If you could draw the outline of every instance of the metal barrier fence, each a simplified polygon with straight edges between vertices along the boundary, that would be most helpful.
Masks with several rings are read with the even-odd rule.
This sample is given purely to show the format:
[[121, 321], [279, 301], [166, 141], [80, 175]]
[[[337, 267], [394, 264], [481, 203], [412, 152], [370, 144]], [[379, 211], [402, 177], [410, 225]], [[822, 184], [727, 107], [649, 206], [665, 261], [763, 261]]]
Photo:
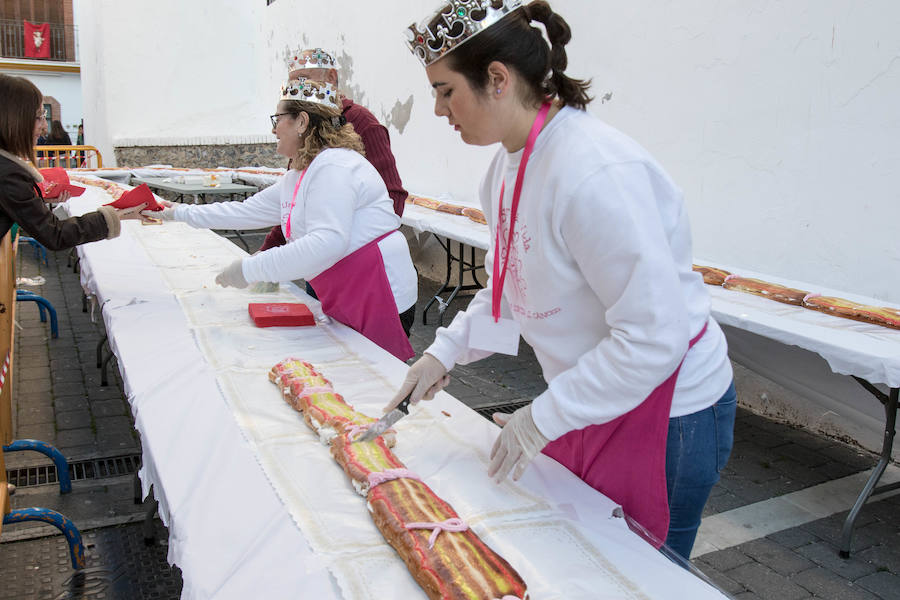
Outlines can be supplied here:
[[79, 168], [102, 168], [102, 155], [96, 147], [85, 145], [42, 145], [34, 147], [38, 168], [59, 167], [70, 169]]

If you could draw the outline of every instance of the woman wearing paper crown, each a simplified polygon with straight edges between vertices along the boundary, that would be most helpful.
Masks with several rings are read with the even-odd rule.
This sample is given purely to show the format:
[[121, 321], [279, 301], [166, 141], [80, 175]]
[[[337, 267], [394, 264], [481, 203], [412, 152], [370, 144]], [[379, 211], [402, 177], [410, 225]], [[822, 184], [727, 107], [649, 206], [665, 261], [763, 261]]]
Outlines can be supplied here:
[[[498, 350], [516, 354], [519, 332], [534, 349], [549, 388], [511, 416], [494, 414], [502, 429], [490, 455], [489, 474], [502, 481], [511, 471], [516, 480], [539, 451], [554, 458], [613, 500], [646, 529], [657, 546], [664, 540], [679, 554], [688, 558], [706, 499], [728, 457], [732, 445], [735, 395], [724, 335], [710, 316], [710, 301], [700, 276], [692, 272], [691, 235], [681, 192], [657, 162], [635, 142], [587, 113], [589, 83], [566, 76], [566, 45], [571, 36], [568, 24], [544, 2], [453, 0], [428, 21], [408, 30], [410, 49], [422, 60], [435, 95], [435, 115], [447, 118], [467, 145], [501, 144], [480, 187], [480, 199], [493, 237], [485, 262], [489, 283], [435, 340], [411, 369], [391, 408], [412, 390], [412, 400], [430, 398], [448, 382], [447, 373], [455, 365], [481, 359]], [[533, 22], [544, 24], [550, 44], [543, 37]]]
[[293, 159], [292, 168], [274, 185], [241, 202], [226, 202], [204, 205], [177, 205], [146, 216], [183, 221], [194, 227], [241, 229], [269, 227], [280, 223], [287, 243], [234, 262], [215, 279], [220, 285], [243, 288], [253, 282], [276, 282], [305, 278], [313, 284], [326, 314], [353, 328], [404, 361], [414, 355], [401, 322], [410, 323], [417, 295], [417, 280], [405, 237], [398, 231], [399, 221], [379, 173], [362, 155], [360, 138], [342, 117], [336, 92], [330, 84], [308, 80], [292, 80], [282, 87], [281, 100], [271, 118], [279, 155]]
[[[339, 101], [342, 114], [360, 137], [364, 147], [365, 157], [377, 170], [385, 183], [396, 214], [402, 216], [407, 193], [403, 186], [390, 145], [390, 139], [388, 131], [368, 109], [339, 92]], [[296, 50], [285, 59], [290, 79], [306, 78], [329, 83], [339, 89], [338, 66], [333, 56], [320, 48]], [[287, 243], [279, 226], [275, 226], [267, 236], [259, 250], [264, 250]], [[311, 286], [306, 290], [311, 293]]]
[[[0, 144], [0, 236], [5, 235], [15, 221], [39, 242], [51, 250], [67, 249], [80, 244], [115, 237], [120, 233], [120, 220], [124, 218], [137, 219], [145, 204], [133, 208], [118, 210], [110, 206], [102, 206], [95, 212], [62, 220], [58, 219], [45, 204], [41, 187], [45, 179], [35, 167], [34, 147], [41, 132], [46, 126], [42, 93], [27, 79], [0, 74]], [[68, 191], [56, 199], [61, 202], [68, 200]]]

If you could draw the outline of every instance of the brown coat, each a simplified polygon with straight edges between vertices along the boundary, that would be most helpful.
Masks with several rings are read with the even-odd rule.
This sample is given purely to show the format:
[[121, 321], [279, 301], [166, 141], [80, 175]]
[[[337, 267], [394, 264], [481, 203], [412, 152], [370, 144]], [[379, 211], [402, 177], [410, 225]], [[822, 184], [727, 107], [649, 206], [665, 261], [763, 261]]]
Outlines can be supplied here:
[[25, 232], [50, 250], [63, 250], [85, 243], [114, 237], [119, 234], [119, 223], [114, 210], [109, 207], [103, 207], [99, 210], [80, 217], [73, 217], [62, 220], [55, 216], [44, 201], [37, 183], [43, 180], [39, 172], [30, 164], [0, 149], [0, 238], [7, 233], [15, 221]]

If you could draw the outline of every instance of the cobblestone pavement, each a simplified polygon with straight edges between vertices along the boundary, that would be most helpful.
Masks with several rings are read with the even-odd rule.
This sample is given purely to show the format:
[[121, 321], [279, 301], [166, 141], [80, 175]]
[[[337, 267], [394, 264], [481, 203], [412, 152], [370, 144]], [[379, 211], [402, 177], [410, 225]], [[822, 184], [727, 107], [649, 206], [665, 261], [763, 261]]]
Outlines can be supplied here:
[[[34, 303], [19, 303], [15, 373], [14, 410], [17, 438], [35, 437], [55, 444], [72, 463], [89, 464], [98, 459], [137, 455], [141, 448], [122, 394], [114, 359], [110, 366], [110, 386], [101, 387], [95, 347], [103, 335], [102, 325], [83, 312], [78, 276], [67, 265], [67, 253], [49, 253], [49, 265], [40, 265], [27, 246], [20, 250], [20, 277], [46, 277], [42, 286], [22, 286], [42, 294], [53, 303], [59, 314], [59, 339], [50, 339], [48, 324], [40, 323]], [[0, 544], [0, 599], [106, 598], [110, 599], [179, 598], [181, 586], [180, 572], [166, 563], [166, 530], [156, 518], [151, 525], [156, 538], [146, 545], [143, 521], [147, 506], [133, 503], [133, 474], [96, 474], [73, 483], [73, 493], [61, 497], [53, 484], [23, 485], [12, 499], [13, 507], [43, 506], [63, 511], [81, 528], [87, 548], [88, 569], [76, 576], [70, 567], [64, 539], [46, 526], [27, 524], [4, 526]], [[692, 563], [737, 600], [814, 598], [837, 599], [900, 599], [900, 495], [868, 503], [858, 522], [850, 560], [838, 558], [837, 545], [846, 511], [695, 558]], [[871, 468], [876, 458], [839, 442], [785, 426], [740, 409], [735, 432], [735, 448], [722, 480], [714, 489], [704, 516], [718, 515]], [[532, 350], [523, 343], [518, 357], [495, 356], [475, 364], [455, 368], [448, 392], [474, 408], [528, 401], [545, 388]], [[433, 307], [426, 327], [421, 322], [421, 309], [438, 284], [421, 281], [419, 310], [411, 341], [419, 354], [433, 339], [437, 314]], [[770, 396], [789, 393], [769, 382], [737, 367], [738, 397], [763, 391]], [[24, 452], [5, 455], [8, 469], [15, 472], [49, 463], [41, 455]], [[465, 302], [454, 301], [444, 318], [446, 323]]]

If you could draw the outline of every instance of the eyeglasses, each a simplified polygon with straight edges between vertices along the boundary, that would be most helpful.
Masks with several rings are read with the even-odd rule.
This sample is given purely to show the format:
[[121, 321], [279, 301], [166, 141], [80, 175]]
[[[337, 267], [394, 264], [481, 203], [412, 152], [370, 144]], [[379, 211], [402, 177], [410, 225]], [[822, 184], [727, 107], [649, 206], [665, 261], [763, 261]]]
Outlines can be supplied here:
[[278, 117], [293, 114], [289, 112], [286, 112], [282, 113], [277, 113], [269, 116], [272, 124], [273, 129], [277, 127], [278, 121]]

